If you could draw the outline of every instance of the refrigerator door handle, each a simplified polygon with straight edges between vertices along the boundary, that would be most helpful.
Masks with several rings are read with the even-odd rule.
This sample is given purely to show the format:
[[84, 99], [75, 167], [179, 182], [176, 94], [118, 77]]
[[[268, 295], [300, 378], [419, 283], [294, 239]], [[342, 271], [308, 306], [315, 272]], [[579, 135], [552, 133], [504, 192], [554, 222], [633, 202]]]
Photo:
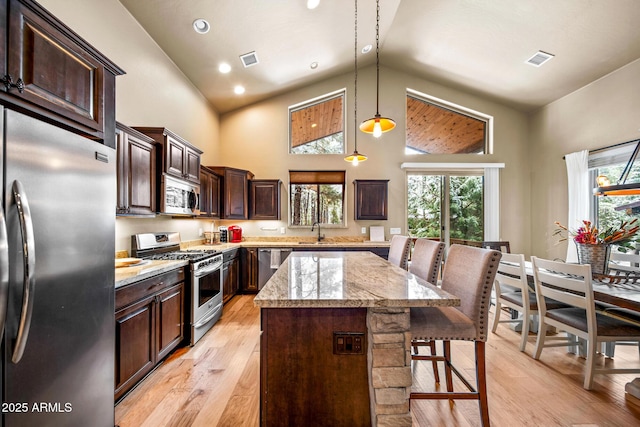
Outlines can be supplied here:
[[0, 340], [2, 339], [5, 327], [7, 312], [8, 300], [9, 278], [9, 259], [8, 236], [6, 226], [6, 222], [3, 209], [0, 207]]
[[18, 327], [18, 331], [13, 352], [12, 359], [12, 363], [18, 363], [21, 359], [23, 355], [28, 337], [33, 310], [33, 305], [35, 286], [35, 244], [32, 220], [28, 200], [23, 187], [19, 180], [15, 180], [12, 187], [13, 195], [17, 208], [22, 237], [24, 273], [23, 278], [23, 296], [21, 313]]

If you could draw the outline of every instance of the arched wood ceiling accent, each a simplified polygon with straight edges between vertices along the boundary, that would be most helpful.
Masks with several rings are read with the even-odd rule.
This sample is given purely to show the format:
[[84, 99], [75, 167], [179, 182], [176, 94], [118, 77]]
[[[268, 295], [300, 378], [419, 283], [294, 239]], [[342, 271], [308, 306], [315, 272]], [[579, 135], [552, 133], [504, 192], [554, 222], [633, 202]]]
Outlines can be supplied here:
[[343, 101], [344, 97], [342, 95], [295, 111], [290, 112], [291, 140], [292, 147], [296, 147], [322, 138], [343, 131]]
[[485, 122], [412, 97], [407, 95], [406, 145], [411, 148], [427, 154], [449, 154], [480, 153], [484, 152], [485, 142]]

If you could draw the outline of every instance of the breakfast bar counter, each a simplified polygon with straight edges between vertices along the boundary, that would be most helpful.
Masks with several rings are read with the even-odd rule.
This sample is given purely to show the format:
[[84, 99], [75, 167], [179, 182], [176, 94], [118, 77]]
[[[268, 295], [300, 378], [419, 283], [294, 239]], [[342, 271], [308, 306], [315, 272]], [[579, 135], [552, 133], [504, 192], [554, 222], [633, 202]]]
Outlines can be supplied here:
[[458, 298], [369, 252], [294, 252], [288, 257], [255, 298], [254, 303], [261, 308], [261, 425], [346, 425], [355, 426], [410, 425], [409, 396], [412, 381], [410, 359], [409, 307], [442, 306], [459, 306]]

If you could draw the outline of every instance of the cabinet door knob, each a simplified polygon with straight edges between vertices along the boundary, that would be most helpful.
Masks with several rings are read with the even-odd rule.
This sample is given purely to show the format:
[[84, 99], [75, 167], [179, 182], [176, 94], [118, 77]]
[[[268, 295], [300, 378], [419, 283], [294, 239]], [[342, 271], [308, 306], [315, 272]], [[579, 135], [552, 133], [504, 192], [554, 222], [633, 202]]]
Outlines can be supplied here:
[[11, 75], [7, 74], [0, 80], [0, 82], [4, 85], [6, 90], [8, 91], [13, 87], [17, 88], [20, 93], [24, 92], [25, 85], [23, 80], [20, 77], [15, 84], [13, 81]]

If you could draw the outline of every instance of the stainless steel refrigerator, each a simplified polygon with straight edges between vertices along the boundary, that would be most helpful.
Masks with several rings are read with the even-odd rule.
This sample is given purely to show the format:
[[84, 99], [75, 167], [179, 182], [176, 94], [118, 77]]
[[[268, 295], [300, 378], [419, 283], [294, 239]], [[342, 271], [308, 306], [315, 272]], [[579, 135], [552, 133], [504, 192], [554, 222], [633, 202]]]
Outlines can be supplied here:
[[2, 211], [5, 221], [0, 221], [0, 320], [6, 317], [2, 346], [2, 425], [6, 427], [25, 426], [114, 426], [114, 316], [115, 190], [115, 151], [99, 143], [0, 106], [0, 116], [3, 189]]

